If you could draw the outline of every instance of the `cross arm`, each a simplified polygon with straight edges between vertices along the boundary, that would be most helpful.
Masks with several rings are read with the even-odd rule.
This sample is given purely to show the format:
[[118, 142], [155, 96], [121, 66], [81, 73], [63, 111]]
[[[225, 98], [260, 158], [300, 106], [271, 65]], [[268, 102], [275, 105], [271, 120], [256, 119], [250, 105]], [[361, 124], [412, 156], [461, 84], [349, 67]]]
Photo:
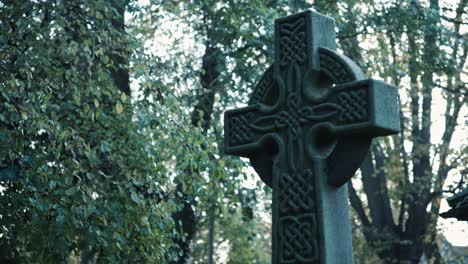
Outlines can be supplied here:
[[227, 154], [238, 155], [246, 157], [250, 156], [260, 149], [262, 145], [262, 140], [265, 139], [268, 134], [284, 126], [282, 117], [274, 114], [270, 114], [262, 108], [260, 104], [256, 104], [245, 107], [226, 111], [224, 117], [224, 132], [225, 134], [224, 149]]
[[327, 160], [328, 166], [328, 183], [334, 186], [340, 186], [346, 183], [354, 174], [356, 170], [360, 165], [362, 159], [348, 159], [346, 163], [341, 162], [346, 159], [351, 155], [355, 157], [365, 157], [367, 150], [370, 146], [372, 137], [389, 135], [398, 133], [400, 129], [400, 120], [397, 88], [380, 81], [370, 79], [335, 86], [331, 89], [328, 97], [328, 101], [336, 105], [338, 112], [329, 122], [325, 124], [329, 131], [337, 137], [340, 142]]
[[355, 134], [374, 137], [379, 136], [384, 136], [398, 133], [400, 129], [400, 120], [398, 106], [398, 94], [396, 88], [381, 81], [370, 79], [357, 81], [333, 87], [329, 96], [329, 102], [333, 102], [338, 108], [337, 114], [331, 121], [329, 125], [332, 133], [338, 136], [343, 135]]

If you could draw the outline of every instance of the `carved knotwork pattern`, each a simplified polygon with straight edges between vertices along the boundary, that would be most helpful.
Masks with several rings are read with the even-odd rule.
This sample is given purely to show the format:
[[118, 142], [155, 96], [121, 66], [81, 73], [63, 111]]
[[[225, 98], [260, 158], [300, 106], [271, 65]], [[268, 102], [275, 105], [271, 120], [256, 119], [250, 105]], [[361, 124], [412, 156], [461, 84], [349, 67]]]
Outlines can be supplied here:
[[253, 133], [251, 128], [249, 128], [249, 124], [251, 117], [252, 119], [252, 115], [253, 114], [249, 113], [246, 115], [232, 117], [229, 121], [230, 132], [228, 136], [228, 141], [231, 146], [232, 146], [249, 143], [252, 142], [253, 137]]
[[255, 89], [252, 96], [251, 96], [249, 104], [254, 104], [263, 102], [266, 96], [275, 84], [275, 82], [273, 76], [273, 69], [272, 67], [267, 70], [267, 71], [262, 79], [260, 80]]
[[339, 123], [344, 124], [353, 123], [365, 121], [368, 119], [368, 106], [367, 91], [364, 89], [358, 89], [360, 90], [355, 90], [342, 93], [338, 97], [338, 103], [342, 109], [339, 118]]
[[353, 75], [347, 70], [349, 69], [344, 68], [341, 63], [338, 62], [337, 59], [325, 53], [320, 53], [319, 56], [320, 61], [320, 65], [322, 69], [327, 71], [333, 75], [335, 79], [334, 81], [337, 83], [345, 83], [350, 82], [352, 81], [352, 77]]
[[314, 105], [307, 104], [302, 98], [301, 94], [303, 73], [297, 63], [293, 63], [289, 68], [286, 77], [285, 87], [283, 87], [287, 92], [287, 96], [285, 101], [282, 105], [281, 110], [268, 115], [260, 115], [252, 120], [249, 124], [250, 128], [259, 134], [283, 130], [286, 130], [288, 160], [290, 168], [294, 170], [296, 166], [300, 168], [300, 164], [302, 160], [304, 151], [303, 145], [303, 126], [307, 124], [311, 124], [329, 120], [338, 115], [341, 109], [340, 106], [334, 103], [325, 102]]
[[281, 240], [280, 245], [282, 249], [280, 257], [280, 263], [284, 264], [289, 263], [318, 263], [319, 259], [318, 241], [317, 240], [318, 236], [317, 229], [316, 215], [312, 213], [306, 213], [295, 216], [288, 216], [281, 218], [280, 223], [281, 228], [280, 232]]
[[280, 25], [280, 31], [281, 35], [280, 42], [280, 66], [284, 67], [294, 62], [298, 64], [303, 64], [306, 59], [306, 43], [305, 24], [306, 18], [302, 17], [290, 23], [284, 23]]
[[301, 172], [293, 173], [289, 174], [283, 173], [280, 178], [279, 188], [280, 214], [280, 222], [279, 239], [282, 252], [280, 263], [315, 263], [319, 260], [318, 249], [318, 232], [317, 221], [315, 212], [316, 210], [314, 202], [315, 200], [314, 180], [312, 170], [308, 169]]
[[282, 213], [297, 213], [302, 212], [309, 211], [313, 210], [314, 206], [314, 201], [313, 174], [311, 170], [307, 170], [302, 173], [289, 175], [284, 173], [280, 178], [280, 188], [279, 199], [281, 204], [280, 209]]

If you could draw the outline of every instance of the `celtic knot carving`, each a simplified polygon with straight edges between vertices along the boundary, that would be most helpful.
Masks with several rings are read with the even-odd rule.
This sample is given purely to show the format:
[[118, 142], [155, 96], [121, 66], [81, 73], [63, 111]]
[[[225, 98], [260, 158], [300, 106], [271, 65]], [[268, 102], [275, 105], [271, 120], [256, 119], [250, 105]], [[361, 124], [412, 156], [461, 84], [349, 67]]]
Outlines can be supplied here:
[[284, 67], [294, 62], [301, 64], [305, 63], [306, 57], [306, 35], [304, 31], [305, 29], [305, 19], [306, 18], [302, 17], [291, 23], [284, 23], [280, 25], [280, 31], [282, 35], [280, 39], [280, 66]]
[[360, 89], [358, 90], [354, 90], [342, 93], [338, 96], [338, 102], [342, 109], [339, 118], [339, 122], [342, 124], [352, 123], [364, 121], [368, 119], [368, 106], [367, 91], [364, 89]]
[[231, 146], [243, 144], [251, 142], [253, 138], [253, 133], [251, 129], [249, 127], [249, 123], [252, 118], [252, 113], [249, 113], [246, 115], [232, 117], [229, 121], [229, 124], [228, 124], [231, 129], [229, 132], [228, 137], [228, 141]]
[[249, 102], [250, 105], [258, 103], [263, 102], [265, 97], [274, 86], [276, 84], [273, 77], [273, 68], [274, 67], [270, 66], [262, 78], [257, 84], [255, 90], [254, 90]]
[[318, 263], [319, 259], [318, 252], [317, 231], [317, 223], [315, 214], [309, 213], [299, 215], [297, 216], [287, 216], [280, 219], [280, 223], [281, 229], [279, 234], [280, 236], [280, 246], [282, 249], [280, 259], [280, 263]]
[[301, 157], [303, 153], [303, 148], [302, 125], [309, 123], [324, 121], [330, 119], [339, 114], [341, 107], [335, 103], [325, 102], [311, 106], [303, 102], [301, 96], [301, 90], [296, 86], [300, 86], [303, 75], [300, 68], [295, 63], [290, 66], [287, 76], [286, 89], [289, 92], [282, 110], [273, 114], [260, 116], [249, 123], [249, 127], [254, 131], [262, 133], [276, 131], [283, 129], [287, 129], [288, 145], [288, 152], [292, 155], [288, 155], [288, 159], [291, 169], [295, 169], [297, 162], [294, 158]]
[[348, 69], [344, 68], [342, 64], [337, 61], [337, 59], [325, 53], [320, 53], [319, 56], [321, 69], [333, 74], [331, 76], [335, 76], [336, 80], [333, 80], [337, 83], [346, 83], [352, 81], [352, 74], [348, 73]]
[[313, 209], [314, 205], [314, 201], [313, 174], [311, 170], [307, 170], [303, 172], [298, 174], [288, 174], [284, 173], [280, 178], [279, 186], [280, 190], [279, 197], [281, 202], [280, 209], [282, 213], [296, 213], [300, 212], [309, 211]]

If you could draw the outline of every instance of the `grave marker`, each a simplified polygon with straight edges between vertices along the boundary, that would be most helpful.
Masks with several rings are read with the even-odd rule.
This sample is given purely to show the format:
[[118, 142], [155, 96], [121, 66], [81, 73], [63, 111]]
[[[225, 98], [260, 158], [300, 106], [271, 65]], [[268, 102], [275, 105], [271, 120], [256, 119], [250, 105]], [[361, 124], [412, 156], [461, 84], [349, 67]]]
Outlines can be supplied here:
[[359, 68], [348, 58], [336, 52], [334, 20], [311, 10], [275, 20], [275, 64], [269, 68], [255, 87], [247, 107], [225, 112], [225, 152], [250, 158], [251, 163], [264, 182], [273, 188], [273, 222], [272, 263], [353, 263], [352, 246], [346, 183], [355, 173], [368, 151], [373, 137], [394, 134], [399, 131], [399, 115], [396, 88], [377, 80], [367, 79]]

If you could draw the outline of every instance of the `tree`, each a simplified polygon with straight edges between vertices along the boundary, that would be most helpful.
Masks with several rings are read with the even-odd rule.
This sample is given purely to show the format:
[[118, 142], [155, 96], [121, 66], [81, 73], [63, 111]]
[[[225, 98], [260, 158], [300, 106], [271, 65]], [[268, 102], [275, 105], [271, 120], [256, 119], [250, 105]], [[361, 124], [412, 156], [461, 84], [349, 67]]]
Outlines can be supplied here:
[[[252, 54], [252, 50], [257, 51], [263, 51], [263, 43], [250, 41], [252, 33], [258, 30], [258, 25], [254, 21], [259, 18], [249, 16], [256, 10], [254, 6], [263, 6], [260, 2], [252, 2], [252, 6], [216, 1], [208, 1], [196, 2], [188, 1], [183, 3], [166, 3], [163, 7], [171, 13], [188, 15], [180, 17], [180, 22], [190, 25], [190, 29], [195, 31], [194, 37], [203, 44], [204, 52], [200, 57], [191, 57], [182, 59], [177, 55], [172, 55], [179, 60], [188, 60], [193, 66], [198, 59], [201, 69], [193, 69], [192, 73], [185, 68], [184, 76], [198, 85], [190, 92], [194, 94], [189, 97], [195, 98], [191, 115], [191, 126], [201, 131], [205, 136], [204, 149], [211, 144], [210, 137], [215, 138], [217, 155], [224, 156], [219, 146], [222, 146], [220, 122], [222, 113], [227, 101], [233, 98], [226, 96], [231, 90], [227, 89], [230, 85], [237, 85], [244, 93], [246, 89], [244, 77], [249, 76], [240, 72], [252, 70], [243, 65], [238, 65], [237, 61], [248, 58], [247, 54]], [[224, 207], [223, 197], [236, 200], [236, 196], [233, 192], [240, 180], [231, 176], [233, 172], [238, 174], [240, 164], [239, 159], [226, 157], [226, 160], [237, 167], [234, 171], [227, 169], [217, 173], [209, 172], [210, 180], [208, 184], [210, 193], [202, 194], [190, 193], [194, 189], [181, 187], [194, 185], [193, 177], [183, 177], [187, 175], [198, 177], [203, 173], [204, 168], [188, 168], [176, 178], [181, 199], [187, 201], [182, 209], [174, 214], [174, 223], [180, 223], [179, 229], [184, 237], [177, 238], [176, 242], [182, 251], [180, 258], [173, 261], [177, 263], [185, 263], [189, 252], [189, 245], [196, 231], [198, 223], [195, 219], [195, 205], [199, 207], [200, 202], [195, 202], [195, 197], [201, 198], [203, 204], [199, 212], [207, 213], [209, 226], [208, 231], [209, 241], [207, 262], [211, 264], [213, 260], [214, 238], [215, 212]], [[215, 156], [212, 151], [208, 158], [212, 161], [210, 166], [217, 165]], [[238, 29], [244, 24], [250, 25], [243, 32]], [[241, 82], [232, 80], [237, 76], [242, 76]], [[259, 67], [258, 62], [250, 62], [247, 64]], [[241, 47], [235, 43], [240, 41], [245, 42]], [[234, 70], [230, 70], [226, 65], [235, 66]], [[217, 97], [221, 99], [218, 104], [214, 104]], [[226, 162], [224, 166], [231, 166]], [[247, 80], [251, 83], [250, 76]]]
[[[76, 258], [85, 263], [92, 261], [119, 262], [130, 259], [145, 262], [159, 263], [168, 257], [172, 224], [169, 217], [176, 204], [171, 201], [158, 203], [154, 200], [168, 181], [166, 168], [163, 164], [169, 153], [156, 149], [147, 149], [155, 142], [151, 136], [155, 132], [141, 116], [132, 116], [133, 108], [138, 109], [138, 104], [131, 105], [126, 74], [129, 42], [122, 23], [125, 3], [102, 1], [80, 3], [48, 1], [32, 1], [20, 2], [10, 1], [1, 3], [0, 11], [2, 19], [0, 26], [2, 41], [0, 106], [0, 174], [2, 190], [0, 197], [1, 232], [0, 247], [2, 262], [68, 262]], [[170, 139], [168, 144], [180, 144]], [[146, 192], [140, 190], [144, 185]]]

